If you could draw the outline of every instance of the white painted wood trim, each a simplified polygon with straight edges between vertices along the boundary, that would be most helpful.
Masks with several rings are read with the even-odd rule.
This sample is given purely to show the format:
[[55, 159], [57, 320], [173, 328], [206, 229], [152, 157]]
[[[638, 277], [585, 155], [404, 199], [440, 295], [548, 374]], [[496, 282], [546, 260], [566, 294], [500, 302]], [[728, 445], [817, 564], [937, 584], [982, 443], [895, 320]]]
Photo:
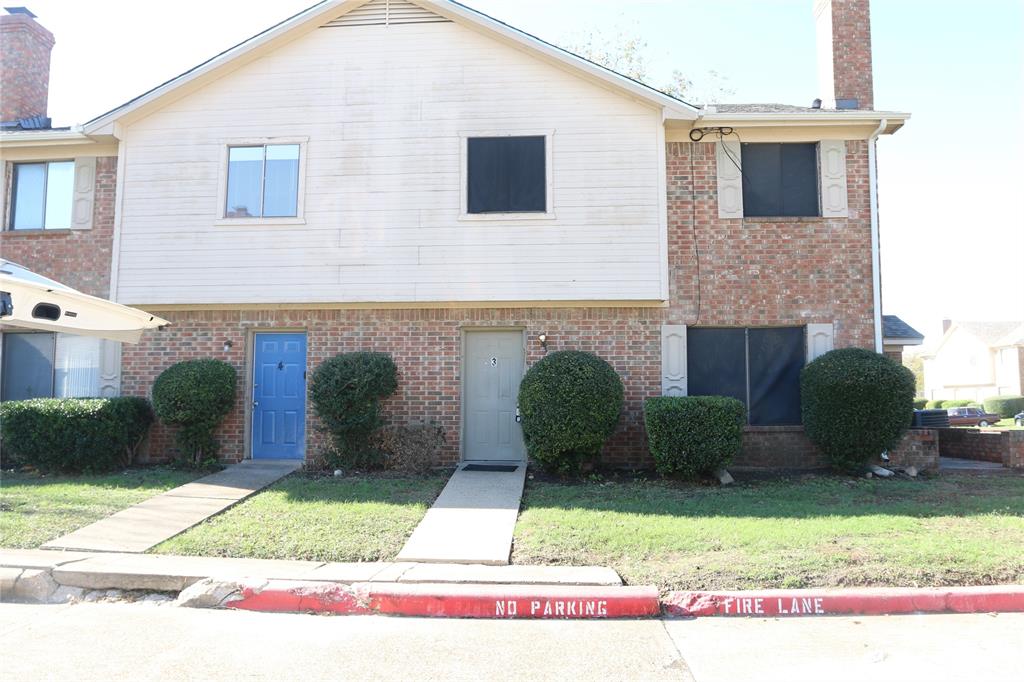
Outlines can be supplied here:
[[[553, 172], [553, 152], [555, 129], [540, 130], [507, 130], [459, 131], [460, 157], [460, 207], [458, 221], [496, 221], [519, 220], [553, 220], [557, 218], [554, 209]], [[542, 135], [545, 139], [546, 208], [544, 212], [488, 213], [471, 214], [468, 210], [468, 138], [487, 137], [534, 137]]]
[[719, 219], [743, 219], [743, 203], [742, 174], [736, 164], [741, 164], [741, 144], [737, 141], [720, 141], [715, 143], [716, 151], [717, 183], [717, 191]]
[[656, 139], [658, 158], [657, 162], [658, 168], [658, 192], [659, 254], [659, 264], [660, 296], [663, 301], [668, 301], [670, 296], [669, 270], [668, 259], [668, 239], [667, 158], [665, 130], [663, 125], [656, 128]]
[[821, 140], [819, 144], [820, 198], [822, 217], [849, 217], [848, 204], [846, 158], [846, 149], [844, 140]]
[[[266, 137], [232, 138], [220, 140], [218, 168], [217, 204], [214, 225], [291, 225], [304, 224], [306, 172], [306, 166], [308, 154], [308, 136], [297, 136], [293, 137]], [[262, 217], [230, 218], [226, 216], [227, 185], [229, 153], [231, 147], [247, 146], [298, 144], [300, 148], [297, 193], [296, 216], [266, 218]]]
[[111, 301], [118, 302], [118, 292], [120, 253], [121, 235], [123, 216], [124, 190], [124, 183], [126, 171], [127, 142], [122, 138], [118, 144], [117, 165], [115, 184], [114, 213], [112, 243], [111, 270], [108, 297]]
[[834, 349], [834, 324], [830, 323], [813, 323], [807, 325], [806, 331], [807, 337], [806, 346], [808, 363]]
[[75, 159], [74, 181], [72, 204], [72, 216], [70, 228], [77, 230], [85, 230], [93, 228], [93, 215], [96, 175], [96, 157], [79, 157]]
[[662, 396], [686, 396], [688, 391], [687, 380], [687, 325], [667, 325], [661, 325], [661, 360]]
[[102, 339], [100, 349], [99, 390], [100, 397], [116, 397], [120, 395], [121, 383], [121, 342]]

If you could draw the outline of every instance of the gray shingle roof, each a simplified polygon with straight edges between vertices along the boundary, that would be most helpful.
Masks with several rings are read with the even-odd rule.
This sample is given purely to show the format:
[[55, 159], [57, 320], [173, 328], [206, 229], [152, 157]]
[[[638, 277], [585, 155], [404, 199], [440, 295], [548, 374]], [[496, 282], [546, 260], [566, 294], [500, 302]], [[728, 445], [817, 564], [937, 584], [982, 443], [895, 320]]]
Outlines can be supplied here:
[[913, 338], [923, 340], [925, 336], [913, 328], [900, 318], [894, 315], [882, 315], [883, 329], [883, 337], [888, 338]]
[[827, 112], [835, 110], [825, 110], [808, 107], [775, 103], [746, 103], [744, 104], [712, 104], [719, 113], [802, 113]]

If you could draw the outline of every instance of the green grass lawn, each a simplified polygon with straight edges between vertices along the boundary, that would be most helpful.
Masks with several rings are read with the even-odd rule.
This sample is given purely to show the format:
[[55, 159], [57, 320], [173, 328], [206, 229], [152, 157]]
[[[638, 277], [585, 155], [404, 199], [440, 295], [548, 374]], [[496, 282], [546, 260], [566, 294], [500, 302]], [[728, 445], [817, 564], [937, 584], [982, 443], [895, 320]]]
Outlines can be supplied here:
[[1001, 420], [993, 425], [996, 427], [1013, 429], [1024, 430], [1024, 426], [1018, 426], [1013, 418], [1007, 418]]
[[515, 537], [514, 564], [594, 564], [614, 567], [629, 584], [654, 584], [663, 589], [737, 589], [761, 587], [896, 586], [1015, 583], [1024, 582], [1024, 476], [943, 475], [939, 478], [887, 480], [810, 477], [785, 481], [741, 483], [729, 487], [713, 488], [657, 481], [568, 484], [529, 482]]
[[366, 561], [389, 560], [395, 556], [448, 480], [444, 476], [421, 477], [363, 476], [333, 478], [294, 474], [221, 514], [157, 546], [151, 551], [171, 554], [340, 561]]
[[112, 474], [72, 476], [50, 476], [5, 472], [0, 477], [0, 548], [33, 548], [160, 493], [188, 482], [201, 474], [192, 472], [153, 467], [132, 469]]

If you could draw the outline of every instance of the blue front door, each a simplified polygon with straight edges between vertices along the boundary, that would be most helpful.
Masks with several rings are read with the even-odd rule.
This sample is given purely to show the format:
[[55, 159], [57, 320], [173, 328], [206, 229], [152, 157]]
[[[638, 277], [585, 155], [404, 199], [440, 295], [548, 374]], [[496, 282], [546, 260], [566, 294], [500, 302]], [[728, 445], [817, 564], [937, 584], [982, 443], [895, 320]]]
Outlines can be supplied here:
[[304, 430], [306, 383], [306, 337], [304, 333], [256, 333], [255, 338], [253, 390], [252, 455], [254, 459], [304, 459], [305, 450]]

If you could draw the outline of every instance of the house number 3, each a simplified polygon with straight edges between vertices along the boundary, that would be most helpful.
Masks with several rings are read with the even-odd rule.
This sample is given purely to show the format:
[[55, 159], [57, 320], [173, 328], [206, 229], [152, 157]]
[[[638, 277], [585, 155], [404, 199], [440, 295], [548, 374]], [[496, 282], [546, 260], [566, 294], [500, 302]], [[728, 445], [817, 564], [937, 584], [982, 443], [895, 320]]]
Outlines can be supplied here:
[[489, 362], [492, 367], [495, 367], [497, 364], [497, 358], [495, 357], [491, 357]]

